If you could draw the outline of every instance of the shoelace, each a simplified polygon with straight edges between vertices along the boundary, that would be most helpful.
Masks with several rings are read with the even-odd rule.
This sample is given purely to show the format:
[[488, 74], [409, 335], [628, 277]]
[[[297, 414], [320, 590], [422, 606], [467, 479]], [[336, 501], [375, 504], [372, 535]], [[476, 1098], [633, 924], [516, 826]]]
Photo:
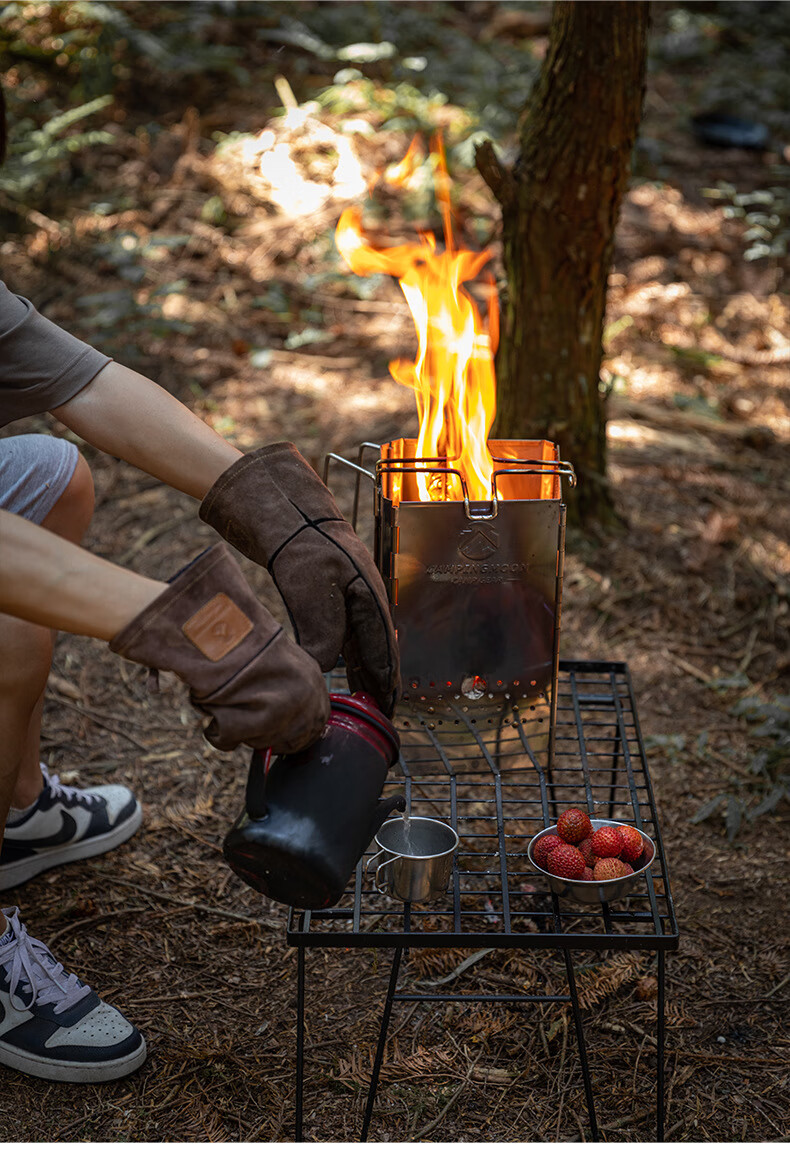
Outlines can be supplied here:
[[40, 768], [46, 785], [48, 785], [53, 796], [61, 797], [68, 803], [75, 801], [84, 803], [92, 806], [99, 798], [95, 795], [82, 790], [76, 787], [63, 785], [58, 775], [50, 772], [46, 765], [42, 762]]
[[[57, 962], [45, 944], [29, 936], [27, 930], [18, 917], [18, 907], [1, 912], [6, 918], [12, 934], [16, 940], [0, 947], [0, 967], [8, 968], [10, 1001], [12, 1007], [18, 1011], [24, 1011], [35, 1003], [44, 1004], [55, 1003], [55, 1013], [68, 1009], [90, 993], [90, 987], [80, 982], [75, 974], [66, 972], [61, 964]], [[32, 993], [32, 999], [27, 1004], [16, 998], [16, 991], [27, 986]]]

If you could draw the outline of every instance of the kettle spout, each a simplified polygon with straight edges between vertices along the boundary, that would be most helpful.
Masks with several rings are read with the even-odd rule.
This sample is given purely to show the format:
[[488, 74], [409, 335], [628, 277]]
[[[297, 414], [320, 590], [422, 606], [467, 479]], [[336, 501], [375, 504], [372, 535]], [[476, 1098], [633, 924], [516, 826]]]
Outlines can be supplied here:
[[375, 809], [371, 823], [371, 836], [375, 834], [394, 809], [402, 813], [406, 808], [406, 800], [403, 794], [396, 794], [384, 800], [379, 801]]

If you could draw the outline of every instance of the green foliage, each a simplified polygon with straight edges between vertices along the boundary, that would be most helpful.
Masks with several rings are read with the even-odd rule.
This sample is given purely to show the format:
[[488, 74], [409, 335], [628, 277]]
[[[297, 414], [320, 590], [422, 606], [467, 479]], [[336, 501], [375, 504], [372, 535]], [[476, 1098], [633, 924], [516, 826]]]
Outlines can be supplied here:
[[404, 130], [411, 133], [423, 131], [429, 133], [436, 127], [438, 116], [446, 107], [448, 100], [446, 94], [432, 89], [425, 93], [409, 82], [404, 81], [391, 86], [385, 86], [364, 76], [358, 69], [343, 69], [336, 74], [334, 83], [323, 90], [318, 97], [319, 103], [332, 114], [345, 115], [370, 111], [378, 114], [381, 130]]
[[28, 203], [63, 167], [63, 163], [84, 147], [108, 143], [113, 139], [106, 130], [74, 130], [74, 126], [112, 103], [113, 97], [105, 95], [71, 110], [59, 113], [48, 119], [39, 129], [31, 119], [24, 119], [16, 124], [14, 135], [9, 146], [8, 157], [0, 173], [0, 190], [19, 203]]
[[148, 265], [166, 261], [170, 253], [183, 247], [190, 237], [185, 235], [153, 235], [143, 239], [130, 230], [108, 236], [107, 240], [93, 245], [91, 254], [112, 268], [127, 285], [104, 292], [79, 297], [75, 302], [81, 313], [80, 320], [81, 333], [87, 341], [116, 358], [134, 360], [137, 354], [133, 340], [137, 334], [165, 338], [174, 334], [194, 334], [194, 324], [164, 316], [163, 307], [166, 296], [188, 290], [186, 280], [179, 280], [143, 288], [143, 284], [150, 273]]
[[[692, 0], [656, 11], [649, 43], [649, 73], [665, 72], [679, 77], [685, 71], [695, 76], [692, 88], [678, 89], [672, 114], [691, 140], [690, 119], [696, 114], [724, 112], [766, 126], [775, 151], [779, 152], [790, 136], [790, 71], [786, 65], [790, 48], [790, 5], [786, 3], [756, 3], [752, 0], [726, 0], [702, 4]], [[787, 167], [775, 167], [776, 204], [767, 209], [758, 205], [736, 207], [736, 217], [758, 216], [746, 225], [755, 231], [746, 254], [749, 260], [787, 255], [786, 242], [774, 238], [775, 226], [762, 221], [759, 215], [783, 214], [776, 207], [786, 187]], [[635, 153], [635, 174], [647, 177], [668, 177], [673, 167], [665, 153], [669, 143], [660, 130], [656, 138], [641, 134]], [[709, 197], [728, 198], [727, 193], [704, 191]], [[772, 237], [766, 239], [761, 230], [765, 227]], [[699, 147], [707, 155], [707, 147]]]
[[[180, 79], [211, 73], [230, 75], [240, 83], [249, 79], [238, 63], [241, 49], [213, 42], [211, 27], [216, 15], [211, 5], [186, 3], [147, 5], [76, 0], [69, 3], [10, 3], [0, 8], [0, 50], [8, 73], [5, 87], [10, 133], [9, 157], [0, 174], [0, 191], [17, 204], [42, 206], [42, 197], [54, 194], [58, 177], [71, 177], [65, 163], [82, 149], [109, 144], [113, 136], [104, 129], [86, 129], [80, 124], [112, 103], [120, 85], [129, 81], [150, 81], [153, 76], [156, 86], [169, 89]], [[222, 209], [213, 204], [206, 212], [215, 222]]]
[[[277, 27], [258, 29], [258, 37], [270, 42], [294, 46], [323, 62], [356, 67], [341, 69], [320, 99], [335, 112], [343, 112], [344, 99], [358, 110], [360, 93], [369, 98], [368, 108], [383, 114], [386, 127], [413, 131], [436, 126], [435, 112], [450, 103], [465, 111], [470, 125], [499, 140], [513, 131], [540, 65], [531, 40], [513, 41], [496, 35], [485, 41], [472, 35], [452, 6], [444, 3], [405, 4], [384, 0], [374, 4], [319, 4], [310, 7], [271, 5], [281, 13]], [[372, 84], [344, 97], [343, 89], [363, 77]], [[535, 9], [535, 4], [502, 3], [500, 8]]]
[[790, 47], [790, 10], [785, 2], [756, 4], [751, 0], [729, 0], [701, 5], [692, 0], [687, 4], [679, 4], [668, 14], [666, 30], [652, 35], [650, 50], [653, 63], [679, 73], [685, 67], [705, 66], [699, 86], [694, 93], [694, 109], [686, 109], [686, 113], [719, 110], [764, 123], [779, 140], [785, 140], [790, 127], [790, 71], [787, 67], [787, 54]]
[[293, 310], [291, 301], [282, 283], [276, 280], [268, 281], [264, 294], [254, 297], [252, 303], [254, 307], [263, 308], [272, 313], [280, 320], [289, 321], [293, 318]]
[[81, 333], [88, 342], [115, 358], [133, 362], [139, 354], [132, 338], [138, 334], [166, 338], [174, 334], [192, 334], [195, 326], [181, 320], [167, 318], [163, 315], [162, 304], [167, 295], [185, 290], [186, 282], [182, 280], [153, 288], [144, 299], [129, 286], [80, 297], [74, 303], [81, 313], [80, 322]]
[[198, 4], [158, 5], [162, 15], [154, 30], [144, 29], [125, 5], [103, 3], [92, 0], [78, 0], [67, 7], [81, 19], [83, 29], [97, 28], [97, 46], [112, 52], [119, 43], [123, 44], [125, 56], [145, 61], [165, 78], [186, 77], [205, 72], [228, 73], [240, 82], [248, 81], [248, 73], [238, 65], [239, 50], [231, 46], [211, 43], [206, 34], [214, 17], [206, 5]]
[[229, 74], [242, 84], [249, 77], [239, 65], [240, 50], [233, 46], [214, 43], [210, 28], [216, 18], [209, 5], [190, 3], [152, 5], [104, 3], [99, 0], [74, 0], [67, 2], [5, 5], [0, 12], [0, 46], [8, 60], [27, 60], [65, 76], [73, 87], [73, 96], [80, 99], [111, 91], [143, 66], [148, 74], [154, 71], [160, 84], [169, 88], [179, 79], [205, 73]]
[[773, 704], [764, 703], [756, 697], [746, 697], [735, 706], [733, 712], [753, 725], [751, 733], [753, 737], [765, 742], [765, 746], [753, 758], [751, 767], [754, 773], [769, 780], [783, 780], [787, 783], [790, 773], [790, 697], [778, 696]]
[[691, 824], [697, 824], [709, 818], [719, 810], [724, 812], [728, 840], [733, 841], [744, 822], [751, 824], [761, 817], [776, 811], [783, 800], [790, 800], [790, 697], [778, 696], [773, 703], [765, 703], [753, 696], [740, 700], [733, 709], [733, 714], [752, 724], [751, 736], [759, 740], [762, 745], [751, 760], [750, 769], [755, 778], [753, 783], [734, 777], [730, 778], [731, 790], [719, 793], [701, 807], [691, 819]]
[[749, 245], [744, 252], [744, 259], [751, 261], [764, 258], [787, 256], [790, 242], [790, 167], [777, 165], [771, 169], [779, 184], [767, 188], [739, 194], [731, 183], [721, 182], [715, 187], [703, 190], [706, 197], [723, 202], [725, 217], [742, 220], [746, 228], [742, 239]]
[[661, 753], [671, 762], [676, 762], [686, 747], [686, 738], [681, 734], [657, 734], [645, 736], [645, 749], [648, 756]]
[[333, 333], [324, 329], [309, 326], [300, 331], [295, 331], [290, 333], [284, 342], [284, 348], [288, 350], [295, 350], [299, 348], [317, 343], [323, 343], [333, 338]]

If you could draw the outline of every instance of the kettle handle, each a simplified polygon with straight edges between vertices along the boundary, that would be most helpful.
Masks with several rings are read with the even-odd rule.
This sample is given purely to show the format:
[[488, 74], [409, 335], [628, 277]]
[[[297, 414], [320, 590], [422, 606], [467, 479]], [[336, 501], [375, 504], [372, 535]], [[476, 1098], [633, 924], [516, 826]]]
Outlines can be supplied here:
[[255, 748], [252, 755], [248, 775], [245, 799], [246, 812], [252, 820], [259, 820], [267, 816], [268, 812], [265, 796], [265, 788], [266, 778], [272, 759], [272, 750], [268, 749], [264, 752]]

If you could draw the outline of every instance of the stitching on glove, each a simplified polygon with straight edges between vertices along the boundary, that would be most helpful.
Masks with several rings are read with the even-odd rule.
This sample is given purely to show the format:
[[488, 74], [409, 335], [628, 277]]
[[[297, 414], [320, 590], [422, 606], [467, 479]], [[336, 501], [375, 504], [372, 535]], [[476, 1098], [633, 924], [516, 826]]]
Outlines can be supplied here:
[[279, 593], [284, 605], [293, 630], [295, 635], [296, 643], [301, 647], [301, 640], [299, 631], [294, 614], [280, 586], [274, 571], [270, 570], [271, 577]]
[[311, 527], [312, 524], [307, 519], [304, 525], [300, 527], [286, 538], [274, 551], [269, 558], [266, 564], [266, 568], [271, 574], [273, 563], [282, 550], [299, 535], [306, 529]]
[[[346, 519], [341, 516], [339, 517], [332, 516], [328, 517], [311, 520], [311, 524], [315, 527], [328, 522], [341, 522], [348, 525]], [[351, 531], [355, 533], [352, 526]]]
[[382, 621], [383, 628], [385, 632], [385, 639], [387, 647], [387, 667], [391, 674], [393, 671], [393, 657], [390, 642], [390, 636], [386, 633], [387, 623], [387, 619], [377, 595], [375, 591], [367, 579], [361, 574], [355, 561], [349, 553], [329, 535], [323, 531], [318, 531], [329, 541], [348, 558], [354, 568], [357, 572], [357, 576], [362, 579], [364, 583], [367, 587], [373, 599]]
[[329, 522], [340, 522], [346, 524], [346, 520], [342, 516], [338, 517], [330, 517], [318, 519], [312, 519], [302, 512], [292, 501], [291, 506], [303, 517], [304, 524], [291, 534], [273, 551], [266, 564], [266, 569], [271, 573], [274, 562], [283, 549], [306, 529], [314, 529], [320, 532], [319, 525]]

